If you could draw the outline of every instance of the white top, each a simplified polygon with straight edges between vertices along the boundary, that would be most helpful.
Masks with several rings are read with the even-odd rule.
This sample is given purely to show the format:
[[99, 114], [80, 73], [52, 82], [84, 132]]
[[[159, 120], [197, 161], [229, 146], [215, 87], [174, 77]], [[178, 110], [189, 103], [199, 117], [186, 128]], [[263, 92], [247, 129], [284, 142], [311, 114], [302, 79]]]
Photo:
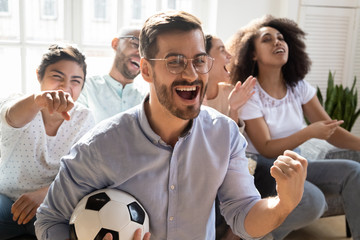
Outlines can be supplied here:
[[[306, 124], [304, 120], [302, 106], [312, 99], [316, 93], [316, 89], [303, 79], [293, 88], [287, 86], [287, 92], [285, 97], [281, 99], [277, 99], [270, 96], [263, 90], [258, 82], [256, 84], [254, 89], [255, 93], [247, 103], [243, 107], [240, 115], [243, 120], [248, 120], [263, 117], [267, 123], [270, 133], [271, 139], [277, 139], [289, 136], [305, 127]], [[254, 153], [258, 153], [245, 131], [245, 136], [249, 144], [246, 152]]]
[[149, 91], [149, 86], [146, 81], [139, 77], [135, 78], [133, 82], [125, 85], [125, 87], [120, 83], [107, 74], [102, 76], [93, 76], [86, 79], [85, 84], [80, 96], [77, 101], [89, 108], [93, 111], [95, 119], [97, 123], [118, 113], [122, 112], [139, 104], [140, 104]]
[[56, 136], [49, 136], [46, 134], [41, 112], [39, 112], [31, 122], [21, 128], [15, 128], [8, 125], [5, 119], [5, 114], [8, 107], [13, 101], [9, 100], [0, 104], [0, 112], [1, 116], [0, 120], [1, 144], [0, 177], [0, 192], [15, 201], [24, 193], [33, 191], [49, 185], [55, 177], [58, 171], [60, 164], [60, 158], [69, 152], [71, 146], [83, 135], [94, 126], [95, 122], [91, 112], [86, 108], [76, 102], [74, 108], [70, 110], [71, 121], [64, 121], [59, 128]]

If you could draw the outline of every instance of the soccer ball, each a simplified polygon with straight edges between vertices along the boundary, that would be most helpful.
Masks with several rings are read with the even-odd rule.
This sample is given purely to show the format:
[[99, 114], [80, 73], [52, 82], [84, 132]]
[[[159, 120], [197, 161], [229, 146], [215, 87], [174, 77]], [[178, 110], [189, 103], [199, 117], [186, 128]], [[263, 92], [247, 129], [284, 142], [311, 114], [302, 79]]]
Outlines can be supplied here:
[[144, 209], [134, 197], [127, 193], [113, 189], [102, 189], [86, 195], [77, 205], [70, 219], [70, 240], [102, 240], [106, 233], [110, 232], [113, 236], [113, 240], [132, 240], [134, 233], [138, 228], [142, 228], [142, 236], [149, 231], [149, 221], [148, 216]]

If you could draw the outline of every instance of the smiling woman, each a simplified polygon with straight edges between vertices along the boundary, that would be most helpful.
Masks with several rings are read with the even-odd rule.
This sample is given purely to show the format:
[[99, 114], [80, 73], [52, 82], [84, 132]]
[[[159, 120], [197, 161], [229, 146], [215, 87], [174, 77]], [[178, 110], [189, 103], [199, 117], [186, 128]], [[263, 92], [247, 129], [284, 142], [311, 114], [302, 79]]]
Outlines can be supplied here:
[[[257, 160], [257, 167], [254, 175], [257, 188], [264, 198], [276, 194], [278, 189], [272, 175], [272, 166], [277, 156], [282, 155], [288, 148], [299, 152], [299, 146], [310, 139], [321, 139], [340, 148], [360, 150], [360, 138], [356, 136], [339, 126], [343, 121], [330, 118], [321, 105], [316, 95], [316, 89], [303, 79], [310, 69], [311, 62], [308, 55], [304, 41], [305, 33], [295, 22], [287, 18], [278, 18], [271, 16], [264, 16], [263, 18], [257, 19], [240, 29], [234, 35], [231, 49], [235, 57], [231, 64], [232, 74], [232, 82], [244, 81], [242, 77], [253, 73], [257, 78], [255, 93], [244, 106], [240, 114], [246, 125], [245, 136], [249, 144], [247, 148], [247, 154]], [[360, 166], [358, 162], [345, 159], [323, 159], [316, 161], [318, 159], [308, 159], [307, 177], [304, 187], [304, 196], [298, 206], [281, 226], [272, 232], [274, 239], [281, 239], [293, 229], [297, 229], [322, 216], [326, 207], [325, 196], [337, 196], [342, 199], [347, 219], [354, 239], [360, 239], [360, 219], [356, 213], [360, 212], [360, 206], [358, 202], [360, 198]], [[304, 120], [305, 116], [312, 124], [306, 125]]]
[[36, 211], [46, 194], [49, 185], [55, 177], [60, 165], [59, 158], [68, 152], [71, 146], [86, 132], [94, 125], [94, 120], [89, 110], [83, 107], [75, 102], [79, 96], [85, 80], [86, 72], [85, 58], [79, 50], [71, 46], [51, 45], [48, 51], [44, 54], [41, 62], [37, 70], [37, 77], [40, 84], [40, 91], [24, 96], [11, 96], [0, 103], [1, 149], [0, 184], [0, 236], [5, 239], [11, 238], [24, 234], [29, 234], [35, 236], [34, 225]]

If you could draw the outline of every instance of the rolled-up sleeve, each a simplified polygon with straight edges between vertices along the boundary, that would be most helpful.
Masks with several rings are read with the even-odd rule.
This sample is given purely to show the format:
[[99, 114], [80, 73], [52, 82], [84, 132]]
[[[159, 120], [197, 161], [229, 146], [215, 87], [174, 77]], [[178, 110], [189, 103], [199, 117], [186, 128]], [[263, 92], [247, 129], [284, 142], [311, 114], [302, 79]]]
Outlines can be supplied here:
[[251, 208], [261, 199], [260, 195], [255, 186], [253, 177], [248, 170], [248, 160], [245, 155], [245, 150], [247, 145], [246, 141], [242, 135], [238, 136], [234, 133], [231, 145], [231, 158], [229, 164], [228, 170], [223, 183], [219, 190], [220, 209], [222, 214], [226, 220], [228, 225], [230, 226], [235, 234], [245, 239], [252, 239], [252, 237], [246, 233], [244, 225], [245, 218]]

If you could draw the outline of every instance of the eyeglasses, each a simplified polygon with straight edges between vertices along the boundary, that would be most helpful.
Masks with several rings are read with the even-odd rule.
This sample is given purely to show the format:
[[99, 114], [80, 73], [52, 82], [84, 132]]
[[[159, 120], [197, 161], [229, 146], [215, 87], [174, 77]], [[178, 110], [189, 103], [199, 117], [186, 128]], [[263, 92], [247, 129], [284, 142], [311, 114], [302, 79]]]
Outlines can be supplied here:
[[204, 74], [208, 73], [211, 69], [213, 65], [214, 58], [211, 57], [206, 54], [201, 54], [192, 59], [188, 59], [184, 57], [186, 56], [180, 55], [175, 55], [167, 56], [166, 58], [162, 59], [149, 59], [147, 60], [156, 61], [165, 61], [166, 66], [168, 71], [173, 74], [179, 74], [183, 72], [186, 68], [188, 64], [189, 61], [191, 61], [193, 66], [198, 73], [200, 74]]
[[139, 38], [131, 35], [127, 36], [122, 36], [118, 38], [121, 39], [130, 39], [128, 43], [130, 44], [131, 48], [136, 49], [140, 48], [139, 47]]

